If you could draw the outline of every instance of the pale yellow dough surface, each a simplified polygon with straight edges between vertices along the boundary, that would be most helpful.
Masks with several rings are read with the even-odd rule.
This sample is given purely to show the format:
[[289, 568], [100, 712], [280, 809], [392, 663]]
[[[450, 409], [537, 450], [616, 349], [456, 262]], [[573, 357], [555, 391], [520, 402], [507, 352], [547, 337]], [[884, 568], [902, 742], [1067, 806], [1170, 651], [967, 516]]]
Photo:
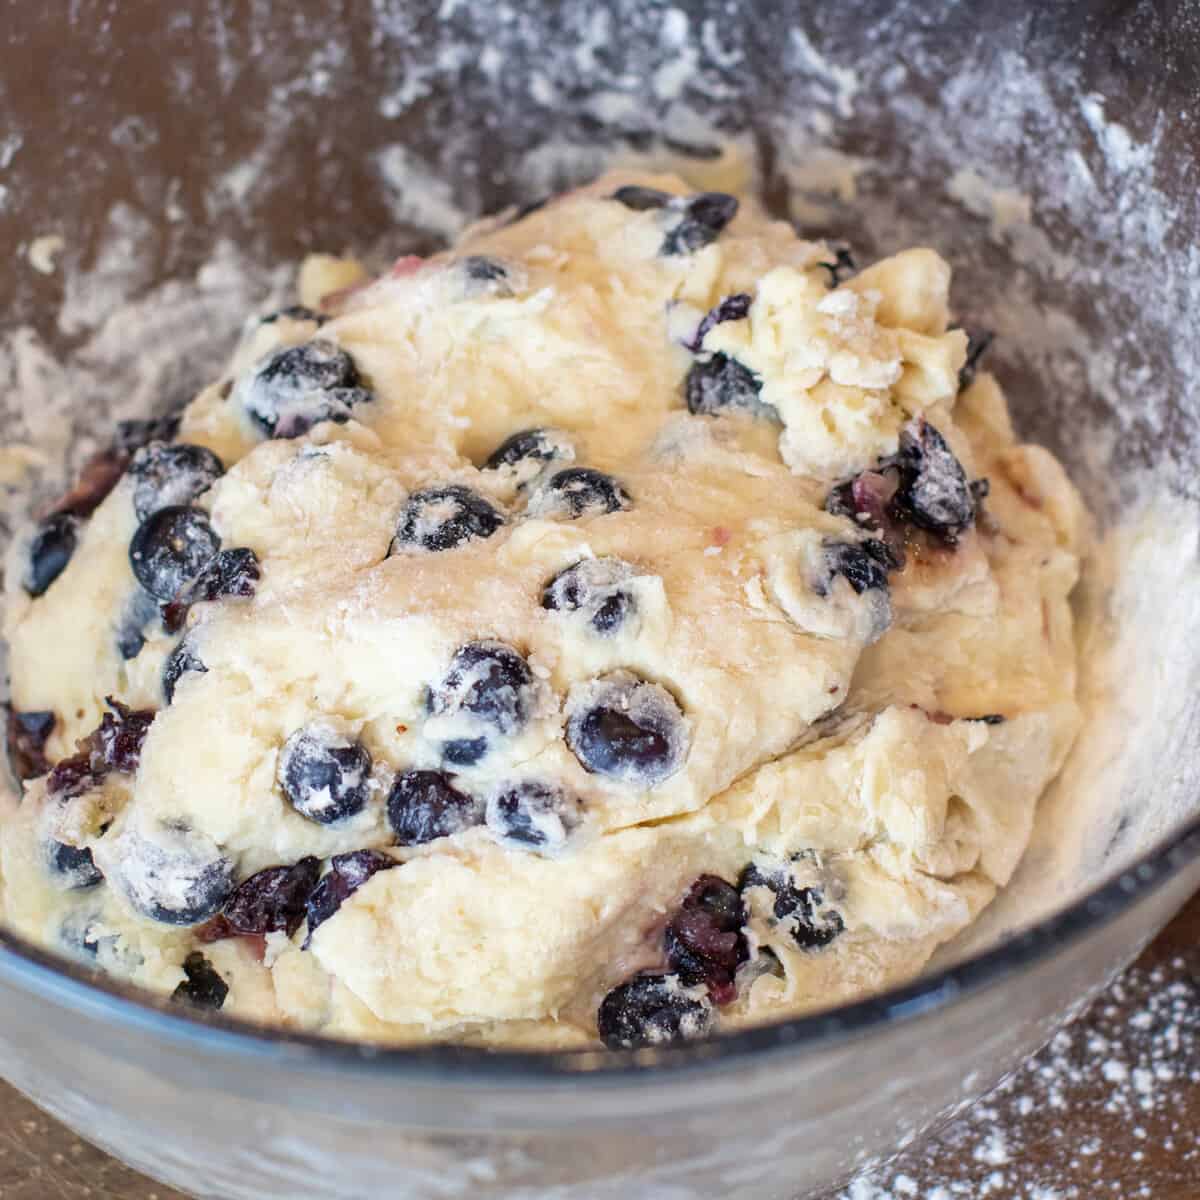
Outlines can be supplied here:
[[[226, 545], [253, 548], [263, 571], [254, 599], [194, 605], [188, 635], [209, 670], [185, 675], [165, 708], [159, 674], [176, 639], [160, 632], [128, 663], [115, 651], [114, 622], [136, 590], [127, 551], [136, 523], [126, 479], [89, 519], [67, 571], [38, 600], [10, 587], [6, 619], [14, 707], [60, 715], [47, 752], [53, 763], [99, 723], [106, 695], [158, 711], [134, 777], [112, 776], [71, 828], [58, 828], [117, 873], [121, 832], [180, 820], [211, 838], [244, 878], [265, 867], [393, 843], [383, 805], [394, 772], [437, 761], [422, 728], [426, 690], [464, 642], [496, 638], [521, 650], [540, 682], [539, 706], [526, 731], [462, 777], [481, 793], [514, 773], [553, 780], [580, 798], [583, 819], [557, 855], [511, 848], [481, 826], [418, 848], [389, 850], [404, 865], [374, 876], [300, 949], [306, 930], [202, 947], [230, 988], [225, 1013], [346, 1037], [560, 1046], [594, 1042], [599, 998], [640, 969], [661, 968], [660, 930], [691, 882], [706, 872], [734, 881], [753, 856], [808, 853], [846, 928], [826, 949], [804, 951], [760, 911], [750, 921], [755, 958], [716, 1024], [725, 1028], [833, 1005], [911, 977], [1006, 884], [1026, 844], [1039, 794], [1061, 765], [1078, 725], [1070, 606], [1086, 523], [1074, 489], [1049, 453], [1014, 441], [1003, 395], [987, 373], [956, 395], [967, 338], [949, 327], [949, 268], [931, 249], [908, 250], [829, 288], [829, 250], [760, 215], [748, 200], [718, 240], [690, 255], [660, 257], [661, 218], [608, 199], [625, 182], [687, 193], [673, 177], [616, 175], [564, 196], [515, 224], [480, 226], [450, 252], [331, 299], [320, 335], [347, 350], [374, 394], [346, 424], [325, 423], [295, 440], [262, 440], [238, 409], [239, 384], [272, 349], [314, 337], [314, 323], [284, 319], [252, 328], [226, 372], [188, 407], [178, 439], [214, 449], [228, 471], [200, 500]], [[831, 486], [896, 451], [901, 427], [922, 414], [941, 431], [971, 478], [991, 481], [983, 515], [950, 552], [921, 557], [891, 576], [892, 627], [873, 644], [871, 606], [840, 577], [827, 597], [814, 594], [805, 566], [825, 538], [857, 539], [854, 523], [821, 509]], [[4, 921], [35, 941], [61, 949], [64, 923], [101, 929], [100, 966], [160, 992], [175, 989], [195, 934], [135, 915], [116, 886], [64, 892], [50, 881], [37, 845], [47, 817], [44, 780], [32, 781], [0, 831]], [[565, 706], [573, 688], [622, 668], [664, 685], [685, 712], [690, 742], [683, 768], [658, 786], [640, 789], [584, 771], [563, 740]], [[565, 431], [579, 463], [612, 473], [634, 498], [629, 511], [567, 521], [523, 516], [529, 490], [481, 463], [506, 436], [534, 425]], [[318, 716], [335, 720], [370, 749], [375, 765], [371, 803], [347, 823], [317, 825], [288, 806], [276, 782], [277, 757], [289, 734]], [[417, 487], [462, 482], [490, 497], [510, 519], [496, 534], [443, 553], [387, 556], [402, 503]], [[689, 415], [681, 389], [693, 356], [680, 342], [724, 295], [752, 295], [749, 318], [713, 327], [703, 348], [731, 355], [760, 377], [769, 415]], [[613, 638], [592, 637], [539, 603], [545, 582], [578, 559], [607, 555], [636, 566], [637, 618]], [[305, 304], [354, 282], [354, 265], [319, 259], [302, 273]], [[455, 259], [486, 254], [507, 265], [509, 289], [466, 289]]]

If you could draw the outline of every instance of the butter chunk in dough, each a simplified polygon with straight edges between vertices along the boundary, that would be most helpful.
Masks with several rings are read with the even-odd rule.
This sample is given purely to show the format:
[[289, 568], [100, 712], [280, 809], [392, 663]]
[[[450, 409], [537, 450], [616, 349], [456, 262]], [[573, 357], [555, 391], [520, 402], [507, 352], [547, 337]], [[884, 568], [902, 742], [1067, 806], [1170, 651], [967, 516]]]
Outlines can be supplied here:
[[[1015, 441], [1002, 392], [985, 372], [958, 395], [967, 337], [951, 323], [948, 265], [931, 249], [910, 249], [840, 282], [829, 278], [830, 249], [722, 193], [693, 194], [675, 177], [613, 173], [518, 220], [481, 223], [451, 249], [369, 278], [358, 262], [314, 256], [301, 271], [301, 305], [250, 321], [226, 368], [183, 412], [178, 431], [147, 426], [149, 444], [89, 517], [70, 517], [71, 552], [26, 538], [9, 562], [6, 618], [14, 702], [55, 770], [31, 780], [0, 828], [3, 919], [23, 935], [137, 984], [262, 1022], [365, 1040], [549, 1047], [648, 1045], [823, 1008], [910, 978], [1008, 882], [1027, 842], [1038, 798], [1061, 764], [1078, 726], [1070, 600], [1087, 534], [1086, 513], [1054, 458]], [[152, 579], [130, 545], [166, 505]], [[160, 479], [171, 462], [200, 474]]]

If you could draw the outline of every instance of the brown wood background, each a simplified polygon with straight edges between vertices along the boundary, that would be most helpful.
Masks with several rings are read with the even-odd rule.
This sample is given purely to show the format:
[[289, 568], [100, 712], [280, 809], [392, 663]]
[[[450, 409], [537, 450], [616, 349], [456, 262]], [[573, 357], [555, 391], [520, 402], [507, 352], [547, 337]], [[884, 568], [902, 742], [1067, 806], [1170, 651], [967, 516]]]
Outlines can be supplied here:
[[[1198, 895], [1139, 961], [1060, 1041], [1026, 1065], [1008, 1086], [982, 1102], [971, 1113], [848, 1192], [831, 1193], [827, 1200], [1168, 1200], [1200, 1200], [1200, 899]], [[181, 1194], [137, 1175], [43, 1115], [17, 1092], [0, 1083], [0, 1199], [5, 1200], [186, 1200]], [[1115, 1082], [1105, 1077], [1104, 1062], [1157, 1067], [1161, 1076], [1145, 1094], [1128, 1079]]]

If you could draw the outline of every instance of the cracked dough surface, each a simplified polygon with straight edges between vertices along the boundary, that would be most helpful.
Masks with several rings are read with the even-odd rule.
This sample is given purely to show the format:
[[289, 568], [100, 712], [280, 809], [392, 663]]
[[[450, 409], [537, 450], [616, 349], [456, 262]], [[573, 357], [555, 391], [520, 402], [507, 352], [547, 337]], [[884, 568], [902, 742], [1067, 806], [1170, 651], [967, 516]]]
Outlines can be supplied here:
[[[45, 755], [52, 764], [100, 724], [107, 696], [154, 711], [135, 772], [114, 771], [66, 802], [33, 778], [0, 832], [4, 921], [24, 935], [160, 992], [178, 988], [186, 956], [199, 949], [228, 986], [224, 1012], [345, 1037], [557, 1046], [594, 1043], [600, 998], [640, 971], [664, 972], [663, 930], [698, 876], [738, 881], [749, 862], [773, 864], [837, 914], [837, 937], [814, 948], [750, 888], [735, 997], [713, 1006], [712, 1021], [725, 1028], [833, 1005], [911, 977], [1006, 884], [1025, 846], [1039, 795], [1060, 766], [1078, 725], [1069, 594], [1077, 576], [1085, 516], [1063, 470], [1045, 450], [1015, 442], [999, 386], [983, 371], [959, 394], [967, 336], [950, 327], [948, 266], [930, 249], [911, 249], [831, 286], [831, 252], [743, 203], [730, 225], [691, 253], [661, 254], [673, 207], [633, 208], [610, 198], [620, 185], [688, 193], [674, 177], [610, 175], [511, 224], [482, 224], [452, 250], [342, 291], [354, 269], [319, 261], [305, 272], [303, 301], [329, 318], [252, 322], [228, 369], [185, 410], [177, 439], [214, 450], [227, 470], [196, 500], [225, 546], [252, 549], [262, 571], [253, 596], [195, 601], [186, 616], [187, 645], [207, 669], [182, 673], [168, 706], [160, 678], [180, 636], [150, 620], [140, 652], [123, 659], [116, 632], [140, 594], [128, 553], [138, 523], [127, 476], [80, 527], [70, 564], [41, 596], [29, 597], [11, 565], [6, 623], [15, 710], [56, 714]], [[140, 849], [167, 828], [216, 848], [237, 883], [266, 868], [373, 848], [400, 864], [372, 875], [304, 943], [307, 929], [201, 942], [195, 926], [156, 922], [130, 903]], [[862, 523], [824, 510], [831, 488], [890, 459], [921, 420], [938, 429], [970, 480], [988, 479], [991, 491], [952, 545], [917, 530], [883, 590], [828, 570], [827, 547], [863, 543]], [[664, 688], [682, 763], [651, 785], [585, 768], [563, 731], [597, 679], [622, 671]], [[440, 770], [493, 813], [512, 782], [540, 781], [573, 804], [563, 840], [536, 846], [504, 835], [491, 818], [419, 845], [396, 846], [386, 803], [396, 775]], [[459, 648], [482, 640], [514, 647], [529, 665], [528, 713], [475, 763], [446, 765], [448, 734], [432, 721], [429, 701]], [[245, 413], [255, 374], [270, 354], [320, 337], [348, 354], [371, 398], [295, 437], [266, 438]], [[366, 804], [328, 825], [303, 816], [280, 790], [280, 752], [290, 735], [320, 720], [371, 755]], [[441, 552], [392, 545], [409, 496], [457, 484], [488, 500], [504, 524]], [[562, 570], [584, 560], [619, 559], [628, 606], [617, 628], [600, 634], [582, 610], [543, 607], [543, 590]], [[620, 481], [631, 503], [572, 519], [535, 501], [553, 469], [591, 467]], [[683, 401], [688, 371], [721, 355], [753, 376], [759, 405], [693, 415]], [[505, 438], [534, 426], [560, 431], [569, 458], [490, 470], [483, 465]], [[72, 891], [46, 867], [46, 833], [92, 855], [104, 882]], [[697, 354], [688, 346], [703, 315], [732, 294], [752, 297], [746, 316], [711, 325]]]

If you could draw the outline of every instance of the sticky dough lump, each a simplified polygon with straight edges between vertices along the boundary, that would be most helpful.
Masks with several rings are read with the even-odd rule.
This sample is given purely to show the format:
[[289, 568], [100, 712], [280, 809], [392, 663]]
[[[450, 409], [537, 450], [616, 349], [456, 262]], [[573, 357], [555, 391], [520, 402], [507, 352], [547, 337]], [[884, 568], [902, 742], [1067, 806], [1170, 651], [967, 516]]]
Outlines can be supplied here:
[[846, 277], [831, 250], [721, 193], [692, 194], [677, 178], [612, 174], [514, 221], [491, 220], [431, 259], [405, 258], [376, 280], [345, 261], [313, 259], [302, 273], [302, 306], [252, 321], [227, 370], [172, 422], [126, 427], [111, 452], [12, 555], [5, 629], [11, 652], [10, 746], [27, 782], [0, 833], [4, 920], [24, 936], [143, 986], [234, 1015], [348, 1038], [548, 1046], [653, 1044], [835, 1005], [911, 977], [1007, 883], [1026, 845], [1038, 796], [1058, 769], [1078, 727], [1070, 596], [1086, 525], [1075, 491], [1047, 451], [1016, 443], [996, 380], [965, 366], [968, 337], [950, 323], [948, 266], [930, 249], [910, 249]]

